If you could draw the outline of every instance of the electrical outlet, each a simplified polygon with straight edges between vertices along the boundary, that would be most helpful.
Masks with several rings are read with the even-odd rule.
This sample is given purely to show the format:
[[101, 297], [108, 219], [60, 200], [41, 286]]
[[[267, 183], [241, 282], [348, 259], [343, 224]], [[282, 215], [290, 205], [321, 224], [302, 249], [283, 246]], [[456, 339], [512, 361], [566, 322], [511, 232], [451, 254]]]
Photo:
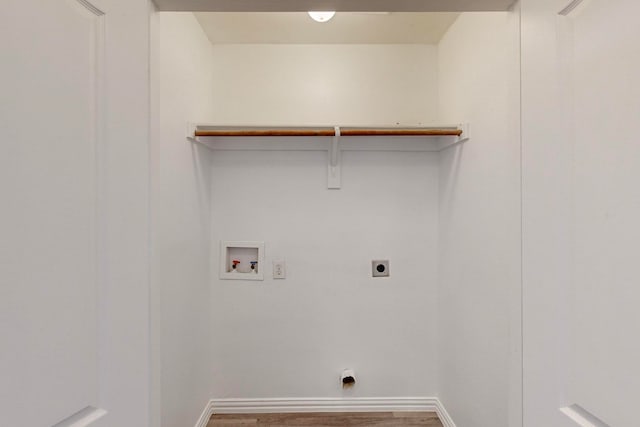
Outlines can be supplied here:
[[372, 262], [372, 276], [375, 277], [389, 277], [389, 261], [387, 260], [375, 260], [373, 261]]
[[273, 278], [276, 279], [285, 279], [286, 277], [286, 264], [284, 260], [274, 260], [273, 263]]

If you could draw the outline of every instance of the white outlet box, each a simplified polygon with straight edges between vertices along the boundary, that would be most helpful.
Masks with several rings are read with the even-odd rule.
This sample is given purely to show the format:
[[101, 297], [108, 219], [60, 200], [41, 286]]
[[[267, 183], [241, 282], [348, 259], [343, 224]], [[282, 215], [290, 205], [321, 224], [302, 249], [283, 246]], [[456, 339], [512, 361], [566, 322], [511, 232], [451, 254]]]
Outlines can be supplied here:
[[[230, 241], [221, 241], [220, 268], [220, 279], [227, 280], [247, 280], [260, 281], [264, 280], [264, 250], [265, 246], [264, 242]], [[237, 267], [233, 268], [235, 261], [237, 261]], [[258, 263], [251, 268], [252, 262]]]
[[387, 260], [373, 260], [372, 263], [372, 276], [375, 277], [389, 277], [389, 261]]
[[285, 279], [286, 277], [286, 264], [284, 260], [274, 260], [273, 263], [273, 278], [276, 279]]

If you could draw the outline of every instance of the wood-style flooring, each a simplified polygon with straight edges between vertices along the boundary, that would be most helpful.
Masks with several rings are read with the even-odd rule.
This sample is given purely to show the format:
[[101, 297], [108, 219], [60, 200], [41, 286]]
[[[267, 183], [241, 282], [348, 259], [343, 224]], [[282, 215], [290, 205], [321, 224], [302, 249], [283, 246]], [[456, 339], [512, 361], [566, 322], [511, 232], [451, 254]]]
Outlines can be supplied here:
[[213, 415], [207, 427], [228, 426], [248, 426], [252, 425], [274, 427], [302, 426], [323, 427], [355, 426], [412, 427], [443, 427], [436, 414], [431, 412], [382, 412], [378, 413], [305, 413], [283, 414], [254, 414], [232, 415]]

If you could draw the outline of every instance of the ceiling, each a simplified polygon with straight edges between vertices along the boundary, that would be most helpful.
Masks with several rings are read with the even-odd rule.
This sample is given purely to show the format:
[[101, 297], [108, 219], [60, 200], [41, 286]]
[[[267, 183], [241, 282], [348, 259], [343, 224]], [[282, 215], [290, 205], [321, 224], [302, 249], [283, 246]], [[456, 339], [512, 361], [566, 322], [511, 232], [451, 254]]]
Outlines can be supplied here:
[[360, 11], [450, 12], [475, 11], [506, 11], [516, 0], [268, 0], [154, 0], [159, 10], [172, 11], [208, 11], [231, 12], [245, 11], [260, 12], [275, 12], [319, 10]]
[[206, 34], [213, 44], [386, 44], [437, 44], [459, 15], [458, 13], [385, 13], [339, 12], [330, 22], [318, 23], [312, 20], [306, 12], [296, 12], [278, 13], [236, 12], [216, 13], [206, 12], [195, 14]]

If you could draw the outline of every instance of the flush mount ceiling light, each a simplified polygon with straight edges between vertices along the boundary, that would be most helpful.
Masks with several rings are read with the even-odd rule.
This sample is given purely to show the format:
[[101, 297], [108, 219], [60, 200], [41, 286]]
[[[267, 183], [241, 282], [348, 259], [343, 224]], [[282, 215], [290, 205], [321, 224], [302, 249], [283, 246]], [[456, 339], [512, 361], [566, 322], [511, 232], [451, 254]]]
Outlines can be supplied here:
[[327, 22], [333, 18], [336, 12], [334, 11], [309, 11], [308, 13], [310, 17], [314, 20], [318, 22]]

